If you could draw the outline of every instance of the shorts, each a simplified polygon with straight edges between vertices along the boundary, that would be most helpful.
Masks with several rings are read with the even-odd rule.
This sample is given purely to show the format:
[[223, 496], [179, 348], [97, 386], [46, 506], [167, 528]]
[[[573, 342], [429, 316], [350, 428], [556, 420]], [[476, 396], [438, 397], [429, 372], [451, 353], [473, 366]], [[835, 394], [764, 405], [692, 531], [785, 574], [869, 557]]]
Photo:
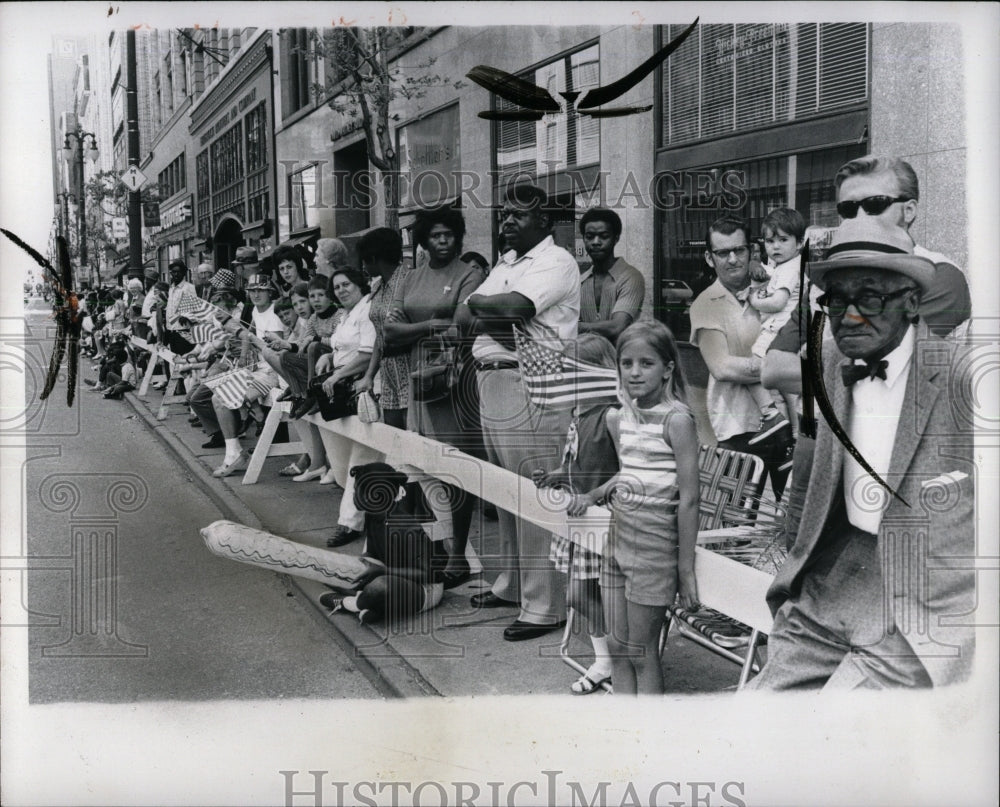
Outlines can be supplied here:
[[625, 588], [625, 600], [640, 605], [665, 608], [673, 602], [677, 589], [678, 543], [676, 514], [667, 515], [657, 514], [653, 508], [644, 508], [623, 513], [616, 512], [611, 528], [606, 552], [602, 557], [600, 584], [603, 589]]

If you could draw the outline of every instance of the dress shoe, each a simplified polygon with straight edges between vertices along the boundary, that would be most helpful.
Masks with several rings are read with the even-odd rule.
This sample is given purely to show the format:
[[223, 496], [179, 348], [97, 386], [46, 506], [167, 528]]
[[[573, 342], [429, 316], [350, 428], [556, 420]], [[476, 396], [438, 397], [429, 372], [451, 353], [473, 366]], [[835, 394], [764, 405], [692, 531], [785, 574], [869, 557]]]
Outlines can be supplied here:
[[306, 482], [320, 479], [328, 470], [325, 465], [314, 469], [309, 469], [293, 477], [293, 482]]
[[213, 449], [225, 447], [225, 439], [221, 431], [217, 431], [212, 434], [207, 442], [200, 446], [204, 449]]
[[226, 477], [233, 473], [246, 470], [248, 464], [249, 458], [245, 451], [241, 451], [237, 457], [230, 463], [225, 462], [213, 471], [213, 476], [219, 478]]
[[470, 600], [472, 606], [476, 608], [519, 607], [520, 603], [500, 598], [491, 591], [485, 592], [473, 595]]
[[344, 526], [338, 526], [333, 536], [326, 541], [326, 546], [335, 548], [346, 545], [364, 536], [363, 531], [352, 530]]
[[297, 397], [290, 387], [288, 387], [275, 399], [279, 402], [289, 401]]
[[516, 620], [504, 630], [503, 637], [506, 641], [521, 641], [536, 638], [544, 635], [547, 633], [564, 628], [566, 624], [566, 620], [562, 620], [556, 623], [548, 624], [537, 624], [524, 622], [520, 620]]

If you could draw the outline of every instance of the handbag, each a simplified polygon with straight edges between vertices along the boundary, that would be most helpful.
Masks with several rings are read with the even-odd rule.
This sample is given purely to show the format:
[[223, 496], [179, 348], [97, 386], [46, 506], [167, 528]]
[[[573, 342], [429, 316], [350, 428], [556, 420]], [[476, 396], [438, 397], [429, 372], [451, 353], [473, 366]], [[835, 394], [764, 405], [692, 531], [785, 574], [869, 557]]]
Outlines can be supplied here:
[[357, 413], [359, 420], [363, 423], [373, 423], [381, 420], [381, 412], [379, 402], [370, 391], [365, 391], [357, 396]]
[[334, 384], [333, 396], [328, 396], [323, 388], [323, 383], [334, 373], [330, 372], [315, 377], [309, 384], [309, 394], [314, 397], [319, 406], [321, 417], [326, 421], [333, 420], [357, 414], [357, 397], [353, 391], [353, 385], [361, 375], [344, 379]]
[[446, 346], [442, 337], [440, 350], [425, 359], [422, 366], [410, 374], [411, 385], [410, 387], [411, 395], [415, 401], [426, 402], [434, 402], [446, 399], [451, 395], [453, 389], [458, 386], [461, 366], [457, 356], [457, 349], [452, 346]]

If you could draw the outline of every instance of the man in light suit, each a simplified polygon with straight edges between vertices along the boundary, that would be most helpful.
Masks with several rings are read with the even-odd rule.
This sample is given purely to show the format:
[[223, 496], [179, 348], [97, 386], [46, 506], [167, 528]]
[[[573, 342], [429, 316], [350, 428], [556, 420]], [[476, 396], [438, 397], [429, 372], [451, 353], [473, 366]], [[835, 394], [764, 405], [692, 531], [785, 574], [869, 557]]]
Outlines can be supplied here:
[[930, 260], [916, 255], [906, 231], [876, 217], [845, 220], [835, 234], [826, 260], [810, 265], [811, 280], [825, 292], [819, 302], [829, 318], [834, 340], [823, 348], [823, 377], [836, 417], [864, 459], [893, 492], [889, 492], [845, 449], [825, 420], [820, 420], [807, 493], [795, 543], [767, 595], [775, 620], [768, 642], [768, 662], [750, 685], [752, 689], [929, 687], [961, 681], [970, 673], [974, 644], [971, 613], [975, 608], [972, 395], [968, 367], [961, 360], [960, 345], [935, 337], [918, 316], [921, 295], [933, 286], [935, 267]]

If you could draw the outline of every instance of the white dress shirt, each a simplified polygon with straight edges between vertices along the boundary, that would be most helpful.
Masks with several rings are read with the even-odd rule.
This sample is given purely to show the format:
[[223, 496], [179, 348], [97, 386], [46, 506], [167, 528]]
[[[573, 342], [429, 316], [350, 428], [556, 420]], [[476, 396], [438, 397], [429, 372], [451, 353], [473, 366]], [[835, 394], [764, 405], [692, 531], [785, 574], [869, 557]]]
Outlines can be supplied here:
[[[851, 388], [851, 411], [847, 430], [850, 438], [860, 453], [884, 481], [888, 473], [915, 344], [915, 330], [911, 324], [898, 347], [884, 357], [887, 362], [886, 378], [860, 379]], [[877, 534], [884, 510], [888, 503], [888, 493], [849, 455], [845, 455], [843, 470], [844, 493], [848, 519], [852, 525], [866, 532]], [[865, 363], [856, 359], [857, 364]]]
[[[507, 251], [474, 294], [488, 296], [517, 292], [531, 301], [536, 313], [523, 327], [527, 335], [540, 341], [555, 337], [564, 344], [576, 339], [580, 312], [580, 274], [578, 264], [569, 252], [554, 243], [552, 236], [548, 236], [519, 258], [514, 250]], [[475, 341], [472, 351], [474, 358], [481, 361], [504, 360], [517, 360], [516, 353], [506, 349], [488, 334], [480, 334]]]

